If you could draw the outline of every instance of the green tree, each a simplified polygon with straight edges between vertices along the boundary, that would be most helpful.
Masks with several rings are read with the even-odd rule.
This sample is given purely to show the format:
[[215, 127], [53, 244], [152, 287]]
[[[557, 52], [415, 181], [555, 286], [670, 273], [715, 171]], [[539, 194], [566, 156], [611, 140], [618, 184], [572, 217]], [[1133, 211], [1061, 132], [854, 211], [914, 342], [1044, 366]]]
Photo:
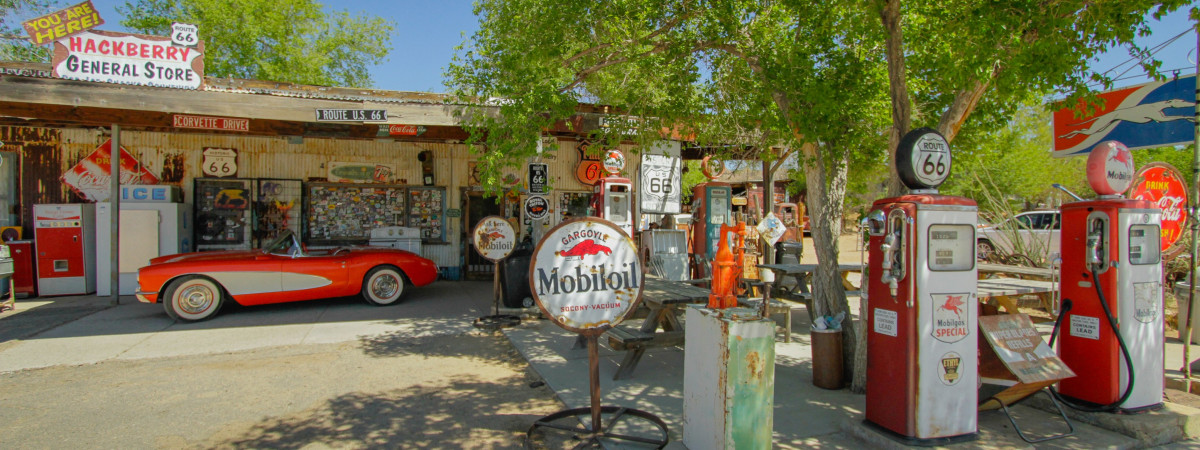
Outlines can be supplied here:
[[[695, 136], [695, 143], [726, 159], [760, 159], [774, 165], [797, 153], [804, 175], [815, 250], [820, 261], [836, 261], [848, 169], [854, 158], [875, 159], [886, 149], [886, 138], [878, 131], [887, 127], [886, 69], [871, 11], [846, 2], [720, 2], [620, 0], [599, 4], [540, 0], [483, 0], [475, 6], [482, 25], [450, 66], [449, 74], [457, 93], [467, 98], [490, 99], [495, 110], [480, 108], [467, 116], [472, 142], [480, 146], [480, 170], [492, 174], [531, 155], [535, 137], [575, 116], [581, 103], [611, 105], [610, 111], [641, 118], [637, 142], [661, 139], [664, 127]], [[831, 314], [849, 310], [837, 272], [823, 269], [816, 274], [816, 311]], [[611, 146], [622, 139], [612, 129], [579, 129]], [[846, 349], [856, 347], [855, 333], [848, 333]]]
[[37, 17], [53, 11], [53, 7], [58, 2], [42, 0], [0, 0], [0, 61], [50, 62], [51, 54], [47, 46], [32, 46], [28, 41], [28, 37], [20, 21]]
[[327, 12], [321, 4], [311, 0], [246, 0], [233, 2], [218, 0], [137, 0], [117, 8], [126, 18], [121, 23], [128, 28], [152, 35], [169, 35], [172, 21], [197, 25], [205, 45], [205, 69], [206, 75], [332, 86], [369, 87], [373, 85], [367, 68], [384, 60], [390, 48], [390, 37], [395, 25], [380, 17], [362, 14], [353, 16], [346, 12]]

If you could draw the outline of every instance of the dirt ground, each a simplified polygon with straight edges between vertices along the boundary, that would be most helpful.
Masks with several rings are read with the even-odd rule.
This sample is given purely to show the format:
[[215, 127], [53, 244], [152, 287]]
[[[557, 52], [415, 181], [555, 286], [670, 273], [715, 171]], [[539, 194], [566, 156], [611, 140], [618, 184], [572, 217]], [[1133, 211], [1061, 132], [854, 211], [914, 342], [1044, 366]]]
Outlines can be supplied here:
[[411, 338], [384, 335], [351, 343], [281, 347], [215, 355], [105, 363], [78, 367], [57, 367], [0, 374], [0, 448], [342, 448], [521, 448], [525, 432], [536, 419], [562, 408], [501, 334], [480, 332], [451, 337]]

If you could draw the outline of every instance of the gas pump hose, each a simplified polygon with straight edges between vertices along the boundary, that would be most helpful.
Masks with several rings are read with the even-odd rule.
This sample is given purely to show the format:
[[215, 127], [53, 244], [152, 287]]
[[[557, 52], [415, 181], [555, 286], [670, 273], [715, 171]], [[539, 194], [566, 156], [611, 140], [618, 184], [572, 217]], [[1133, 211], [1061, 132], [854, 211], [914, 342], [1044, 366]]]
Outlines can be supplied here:
[[[1080, 404], [1062, 396], [1052, 387], [1049, 388], [1050, 393], [1059, 401], [1074, 409], [1086, 412], [1114, 412], [1119, 410], [1119, 406], [1125, 402], [1131, 396], [1135, 380], [1134, 366], [1126, 344], [1101, 289], [1094, 273], [1092, 275], [1093, 280], [1092, 284], [1095, 289], [1102, 308], [1106, 314], [1106, 318], [1117, 339], [1126, 364], [1129, 379], [1123, 395], [1115, 402], [1105, 405], [1095, 406]], [[1073, 306], [1071, 299], [1063, 299], [1063, 304], [1051, 334], [1049, 345], [1053, 347], [1063, 319]]]

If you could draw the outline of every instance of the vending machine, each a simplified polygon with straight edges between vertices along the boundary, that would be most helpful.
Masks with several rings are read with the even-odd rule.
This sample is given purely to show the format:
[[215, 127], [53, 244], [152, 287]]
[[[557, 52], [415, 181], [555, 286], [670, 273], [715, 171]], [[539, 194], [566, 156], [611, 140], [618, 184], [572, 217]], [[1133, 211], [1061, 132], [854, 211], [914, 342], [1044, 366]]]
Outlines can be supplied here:
[[38, 204], [33, 206], [37, 275], [38, 292], [40, 296], [72, 295], [83, 295], [95, 292], [95, 265], [96, 261], [94, 204]]
[[[194, 251], [191, 240], [192, 234], [191, 205], [179, 202], [182, 198], [179, 187], [168, 185], [127, 185], [121, 187], [122, 199], [120, 204], [118, 277], [119, 295], [133, 295], [137, 288], [137, 270], [149, 264], [149, 260], [155, 257]], [[103, 296], [111, 295], [111, 253], [110, 249], [111, 203], [97, 203], [96, 208], [96, 252], [97, 294]]]
[[1089, 156], [1087, 170], [1089, 183], [1099, 195], [1098, 199], [1062, 205], [1062, 266], [1061, 293], [1063, 304], [1056, 333], [1060, 358], [1079, 376], [1062, 380], [1057, 391], [1067, 404], [1080, 409], [1130, 412], [1162, 407], [1164, 333], [1161, 240], [1161, 210], [1150, 201], [1127, 199], [1120, 195], [1130, 184], [1134, 172], [1130, 151], [1120, 142], [1109, 141], [1098, 144]]
[[974, 439], [977, 431], [977, 317], [975, 248], [976, 204], [972, 199], [937, 194], [937, 188], [950, 173], [951, 153], [945, 139], [934, 130], [925, 128], [912, 131], [903, 138], [895, 160], [901, 180], [912, 190], [910, 194], [877, 200], [868, 216], [869, 248], [866, 325], [868, 350], [866, 400], [866, 422], [887, 435], [909, 444], [938, 445]]

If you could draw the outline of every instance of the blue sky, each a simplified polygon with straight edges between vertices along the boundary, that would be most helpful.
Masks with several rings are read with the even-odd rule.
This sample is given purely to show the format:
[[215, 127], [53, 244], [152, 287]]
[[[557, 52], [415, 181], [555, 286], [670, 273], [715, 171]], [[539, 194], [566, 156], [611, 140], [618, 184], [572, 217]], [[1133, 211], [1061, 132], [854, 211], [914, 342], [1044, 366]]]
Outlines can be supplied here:
[[[442, 76], [444, 70], [449, 64], [457, 46], [470, 36], [478, 27], [471, 0], [418, 1], [414, 0], [354, 0], [341, 2], [322, 2], [335, 8], [355, 13], [366, 12], [390, 19], [396, 24], [392, 37], [392, 49], [387, 61], [371, 70], [376, 87], [391, 90], [432, 92], [445, 92]], [[1152, 47], [1163, 44], [1181, 34], [1184, 34], [1155, 54], [1169, 74], [1172, 69], [1178, 69], [1181, 75], [1195, 73], [1197, 40], [1193, 24], [1188, 17], [1187, 8], [1183, 8], [1161, 20], [1152, 22], [1153, 35], [1138, 40], [1139, 44]], [[1093, 63], [1092, 69], [1102, 72], [1112, 70], [1115, 77], [1130, 68], [1128, 51], [1124, 49], [1114, 49]], [[92, 0], [106, 22], [100, 29], [116, 31], [125, 31], [118, 23], [123, 19], [115, 12], [115, 6], [125, 4], [125, 0]], [[1148, 81], [1141, 69], [1135, 67], [1119, 77], [1116, 87], [1130, 86]], [[66, 0], [64, 4], [73, 4], [73, 0]]]

